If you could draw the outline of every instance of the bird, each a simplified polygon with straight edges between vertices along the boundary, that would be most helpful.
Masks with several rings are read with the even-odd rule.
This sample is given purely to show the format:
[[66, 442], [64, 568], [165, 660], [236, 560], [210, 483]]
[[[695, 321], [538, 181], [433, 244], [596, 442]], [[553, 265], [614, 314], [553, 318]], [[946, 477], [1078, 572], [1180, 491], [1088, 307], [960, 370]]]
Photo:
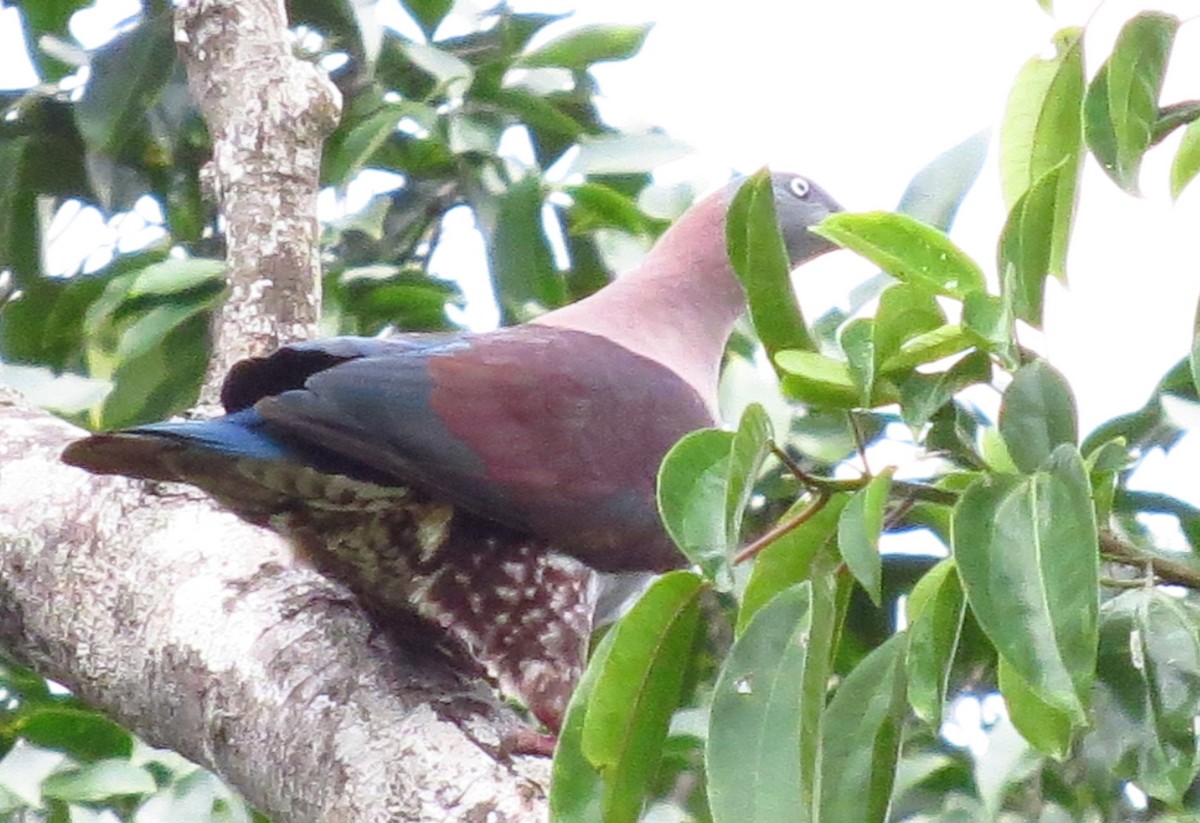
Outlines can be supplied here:
[[[734, 181], [691, 207], [660, 237], [637, 267], [585, 298], [518, 325], [480, 332], [399, 333], [389, 337], [339, 337], [296, 343], [234, 364], [221, 387], [222, 417], [159, 422], [86, 437], [67, 445], [63, 461], [95, 473], [192, 484], [245, 520], [285, 535], [301, 559], [349, 587], [375, 622], [403, 646], [431, 648], [521, 703], [553, 734], [560, 728], [570, 695], [583, 669], [600, 593], [596, 574], [656, 573], [687, 566], [658, 517], [655, 486], [659, 463], [681, 436], [717, 423], [717, 382], [724, 349], [747, 300], [728, 259], [724, 218], [741, 182]], [[775, 171], [770, 179], [781, 234], [794, 267], [836, 248], [809, 229], [841, 207], [806, 176]]]

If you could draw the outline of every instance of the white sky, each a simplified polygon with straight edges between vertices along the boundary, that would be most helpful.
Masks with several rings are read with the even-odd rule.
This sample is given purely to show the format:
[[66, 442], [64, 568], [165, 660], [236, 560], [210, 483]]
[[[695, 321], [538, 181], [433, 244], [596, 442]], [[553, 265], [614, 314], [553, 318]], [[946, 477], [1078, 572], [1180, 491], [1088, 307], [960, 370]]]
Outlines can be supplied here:
[[[1058, 0], [1056, 17], [1046, 16], [1033, 0], [744, 0], [732, 5], [662, 0], [520, 0], [518, 9], [576, 11], [571, 22], [656, 22], [642, 53], [629, 63], [602, 66], [596, 71], [608, 102], [605, 112], [620, 122], [662, 126], [698, 151], [667, 174], [721, 180], [730, 168], [748, 172], [764, 164], [810, 174], [852, 211], [893, 207], [913, 173], [940, 152], [982, 128], [997, 127], [1007, 92], [1022, 63], [1034, 54], [1049, 53], [1049, 37], [1059, 26], [1088, 22], [1089, 72], [1106, 56], [1121, 24], [1144, 5], [1120, 0]], [[1117, 190], [1089, 159], [1069, 263], [1070, 289], [1050, 287], [1043, 344], [1033, 341], [1069, 379], [1077, 392], [1084, 432], [1110, 417], [1139, 407], [1163, 372], [1188, 350], [1200, 284], [1200, 181], [1173, 205], [1166, 186], [1177, 135], [1147, 156], [1142, 175], [1144, 198], [1132, 198]], [[987, 268], [994, 267], [995, 241], [1004, 220], [994, 151], [961, 213], [951, 236]], [[1200, 30], [1194, 20], [1181, 28], [1162, 101], [1200, 97]], [[852, 280], [872, 270], [846, 253], [823, 258], [797, 277], [802, 297], [817, 284]], [[13, 9], [0, 11], [0, 55], [15, 52]], [[1200, 0], [1155, 4], [1186, 19], [1200, 15]], [[2, 59], [0, 85], [11, 86], [16, 66]], [[1178, 456], [1193, 466], [1200, 456], [1199, 446]], [[115, 7], [137, 8], [130, 0], [118, 0]]]

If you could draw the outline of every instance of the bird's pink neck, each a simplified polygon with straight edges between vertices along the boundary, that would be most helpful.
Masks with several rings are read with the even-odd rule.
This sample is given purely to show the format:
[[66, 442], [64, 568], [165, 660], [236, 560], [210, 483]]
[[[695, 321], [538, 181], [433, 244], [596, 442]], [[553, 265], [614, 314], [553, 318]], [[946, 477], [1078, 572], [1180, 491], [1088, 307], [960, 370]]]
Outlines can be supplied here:
[[734, 323], [745, 308], [745, 296], [728, 262], [724, 227], [725, 199], [720, 191], [693, 208], [661, 237], [639, 267], [582, 301], [551, 312], [535, 320], [536, 324], [575, 329], [607, 337], [628, 349], [667, 366], [688, 381], [715, 412], [720, 361]]

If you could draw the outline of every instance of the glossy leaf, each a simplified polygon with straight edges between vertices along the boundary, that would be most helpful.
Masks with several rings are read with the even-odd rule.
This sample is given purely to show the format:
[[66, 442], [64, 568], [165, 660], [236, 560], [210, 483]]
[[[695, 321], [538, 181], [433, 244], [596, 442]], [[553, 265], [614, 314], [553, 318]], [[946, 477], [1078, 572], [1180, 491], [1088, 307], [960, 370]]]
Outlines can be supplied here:
[[1200, 171], [1200, 119], [1190, 122], [1184, 133], [1171, 168], [1171, 187], [1172, 197], [1178, 198], [1182, 192]]
[[901, 417], [914, 433], [918, 433], [937, 411], [947, 403], [960, 391], [968, 386], [990, 381], [992, 376], [992, 363], [986, 353], [977, 351], [964, 356], [945, 371], [933, 374], [913, 374], [901, 384]]
[[173, 295], [203, 286], [209, 286], [222, 283], [226, 264], [219, 260], [198, 258], [169, 258], [160, 262], [152, 264], [138, 271], [128, 286], [128, 298], [149, 296]]
[[582, 742], [587, 712], [600, 672], [604, 669], [616, 635], [615, 631], [608, 631], [601, 639], [592, 653], [588, 665], [571, 696], [558, 737], [552, 766], [549, 802], [551, 823], [600, 823], [603, 819], [604, 784], [599, 771], [584, 756]]
[[1018, 370], [1003, 396], [999, 418], [999, 427], [1009, 454], [1018, 468], [1023, 472], [1030, 473], [1038, 469], [1058, 446], [1065, 444], [1075, 445], [1078, 437], [1077, 415], [1070, 387], [1063, 375], [1043, 360], [1038, 360]]
[[[975, 343], [985, 350], [993, 352], [1012, 368], [1016, 368], [1016, 346], [1014, 329], [1015, 321], [1013, 300], [978, 292], [966, 297], [963, 309], [963, 328], [975, 338]], [[1014, 276], [1010, 273], [1006, 283], [1002, 283], [1002, 290], [1011, 295], [1014, 288]]]
[[598, 62], [628, 59], [640, 50], [652, 26], [646, 24], [636, 25], [595, 25], [579, 27], [567, 34], [553, 40], [525, 55], [517, 62], [524, 66], [559, 66], [577, 70], [584, 69]]
[[[742, 595], [736, 630], [739, 635], [743, 632], [757, 611], [782, 591], [812, 577], [814, 560], [822, 549], [831, 549], [835, 544], [839, 519], [849, 497], [844, 493], [832, 497], [819, 511], [800, 526], [782, 536], [768, 546], [755, 558], [753, 570]], [[806, 509], [812, 502], [804, 500], [793, 505], [780, 520], [788, 520]]]
[[502, 298], [504, 315], [511, 320], [520, 321], [529, 319], [545, 309], [557, 307], [565, 301], [565, 286], [562, 273], [557, 269], [543, 225], [543, 193], [537, 179], [530, 177], [511, 186], [500, 202], [495, 231], [489, 246], [493, 274]]
[[141, 25], [119, 35], [94, 55], [91, 61], [91, 74], [83, 95], [74, 112], [78, 129], [91, 147], [116, 154], [136, 131], [131, 125], [142, 121], [150, 104], [159, 93], [174, 69], [175, 44], [173, 38], [172, 17], [169, 10], [154, 15]]
[[1085, 132], [1089, 146], [1105, 170], [1116, 183], [1131, 193], [1138, 192], [1138, 175], [1143, 154], [1152, 145], [1159, 114], [1158, 102], [1168, 58], [1179, 21], [1171, 15], [1155, 12], [1141, 12], [1123, 26], [1111, 55], [1098, 72], [1087, 93], [1085, 104]]
[[589, 175], [635, 174], [648, 172], [659, 166], [687, 156], [692, 152], [692, 148], [658, 131], [635, 134], [611, 134], [581, 137], [578, 143], [579, 150], [569, 171]]
[[909, 183], [896, 209], [900, 213], [905, 214], [948, 233], [962, 202], [974, 184], [982, 167], [988, 151], [989, 132], [985, 130], [977, 133], [941, 154], [918, 172]]
[[939, 725], [948, 695], [948, 683], [965, 616], [966, 603], [953, 561], [944, 559], [922, 577], [913, 588], [908, 599], [908, 645], [905, 665], [908, 701], [917, 717], [931, 725]]
[[1098, 585], [1097, 532], [1086, 469], [1075, 447], [1063, 443], [1033, 476], [986, 476], [966, 490], [953, 512], [952, 538], [954, 558], [973, 613], [995, 647], [1041, 700], [1066, 713], [1075, 727], [1084, 724], [1096, 656]]
[[945, 324], [906, 340], [899, 350], [880, 365], [880, 370], [886, 374], [910, 371], [918, 366], [925, 365], [962, 352], [977, 345], [978, 341], [975, 334], [960, 324]]
[[1062, 277], [1065, 273], [1066, 254], [1075, 206], [1075, 194], [1083, 152], [1082, 107], [1085, 86], [1081, 28], [1064, 28], [1054, 36], [1056, 55], [1049, 59], [1036, 57], [1027, 62], [1019, 73], [1009, 97], [1000, 136], [1000, 157], [1002, 190], [1011, 214], [1021, 197], [1050, 171], [1061, 166], [1054, 195], [1048, 199], [1054, 204], [1050, 219], [1040, 228], [1050, 236], [1049, 270]]
[[703, 579], [688, 571], [675, 571], [662, 576], [647, 590], [612, 632], [616, 635], [596, 679], [583, 728], [581, 746], [584, 756], [603, 775], [604, 793], [601, 806], [605, 823], [638, 820], [648, 786], [655, 776], [671, 717], [678, 704], [683, 680], [690, 659], [700, 615], [698, 597], [703, 587]]
[[888, 469], [871, 479], [866, 486], [854, 493], [843, 511], [838, 524], [838, 549], [850, 571], [869, 596], [877, 608], [881, 605], [882, 565], [879, 553], [879, 540], [891, 485], [893, 470]]
[[349, 182], [355, 174], [368, 165], [378, 150], [396, 134], [401, 118], [417, 116], [419, 122], [425, 119], [424, 115], [434, 113], [427, 106], [415, 103], [388, 104], [357, 122], [338, 141], [327, 144], [325, 163], [325, 176], [328, 180], [343, 183]]
[[846, 676], [825, 711], [822, 745], [820, 790], [820, 819], [824, 821], [883, 821], [887, 817], [907, 706], [904, 655], [907, 639], [904, 633], [896, 633], [875, 649]]
[[419, 25], [428, 39], [432, 37], [439, 24], [453, 6], [453, 0], [401, 0], [404, 7]]
[[807, 581], [782, 591], [758, 610], [725, 659], [714, 690], [706, 752], [709, 803], [714, 823], [741, 823], [749, 819], [761, 823], [799, 823], [812, 819], [810, 811], [814, 787], [803, 783], [800, 745], [802, 688], [808, 657], [808, 645], [812, 627], [812, 587]]
[[770, 356], [784, 350], [810, 351], [815, 349], [791, 286], [789, 257], [779, 227], [775, 208], [773, 183], [767, 168], [752, 175], [742, 184], [730, 205], [726, 219], [726, 237], [730, 261], [746, 292], [752, 324]]
[[81, 377], [70, 373], [58, 375], [48, 368], [0, 363], [0, 384], [19, 391], [31, 404], [64, 415], [73, 415], [82, 413], [102, 402], [113, 387], [108, 382]]
[[752, 403], [745, 410], [730, 444], [725, 506], [725, 546], [731, 549], [739, 544], [743, 518], [754, 489], [754, 484], [771, 450], [772, 431], [770, 421], [762, 407], [756, 403]]
[[[783, 373], [782, 386], [789, 397], [819, 408], [848, 409], [861, 406], [861, 391], [853, 376], [847, 363], [811, 351], [788, 350], [780, 352], [775, 358], [776, 364]], [[876, 382], [871, 400], [872, 405], [880, 405], [897, 401], [898, 395], [895, 385], [885, 380]]]
[[999, 688], [1004, 697], [1010, 722], [1032, 746], [1041, 752], [1060, 761], [1064, 760], [1070, 752], [1073, 729], [1070, 716], [1042, 700], [1004, 657], [1000, 657], [998, 671]]
[[876, 367], [875, 320], [871, 318], [856, 318], [845, 325], [839, 337], [839, 342], [846, 358], [846, 366], [851, 378], [859, 389], [858, 406], [869, 406], [874, 388]]
[[122, 795], [133, 795], [151, 793], [157, 788], [154, 778], [147, 769], [123, 759], [109, 759], [99, 761], [74, 769], [55, 773], [42, 782], [42, 792], [45, 797], [62, 801], [95, 802]]
[[679, 441], [666, 455], [660, 468], [657, 483], [658, 508], [668, 533], [689, 560], [700, 567], [710, 579], [726, 580], [727, 558], [725, 510], [727, 501], [730, 454], [734, 434], [714, 429], [692, 432]]
[[829, 216], [818, 226], [810, 230], [868, 259], [902, 281], [923, 287], [932, 291], [961, 299], [971, 292], [984, 290], [984, 277], [977, 263], [957, 246], [941, 231], [909, 216], [888, 212], [840, 213]]
[[1063, 167], [1056, 167], [1035, 182], [1027, 192], [1021, 196], [1008, 215], [999, 243], [997, 267], [1001, 274], [1002, 291], [1008, 312], [1036, 327], [1042, 325], [1045, 278], [1055, 270], [1054, 253], [1055, 236], [1045, 228], [1053, 224], [1062, 205], [1058, 200], [1061, 191], [1060, 180], [1065, 171]]
[[1151, 795], [1175, 806], [1200, 772], [1197, 732], [1194, 719], [1200, 712], [1200, 641], [1196, 630], [1200, 616], [1182, 600], [1150, 588], [1125, 592], [1105, 603], [1101, 611], [1100, 652], [1097, 668], [1097, 697], [1096, 730], [1084, 740], [1085, 751], [1121, 778], [1134, 781]]
[[83, 762], [92, 762], [107, 758], [126, 758], [131, 753], [133, 744], [130, 734], [113, 722], [92, 711], [62, 706], [56, 706], [23, 713], [18, 722], [18, 730], [21, 737], [30, 743], [62, 751]]
[[464, 94], [474, 80], [475, 72], [471, 65], [451, 52], [431, 45], [410, 42], [405, 44], [404, 53], [415, 66], [427, 74], [434, 80], [436, 87], [442, 94], [452, 97]]
[[931, 355], [928, 361], [923, 359], [924, 355], [917, 355], [914, 363], [913, 350], [909, 350], [906, 358], [899, 358], [902, 349], [911, 341], [944, 327], [945, 315], [930, 291], [912, 284], [902, 283], [890, 286], [881, 293], [874, 321], [873, 343], [875, 364], [881, 372], [900, 369], [939, 358], [941, 354]]

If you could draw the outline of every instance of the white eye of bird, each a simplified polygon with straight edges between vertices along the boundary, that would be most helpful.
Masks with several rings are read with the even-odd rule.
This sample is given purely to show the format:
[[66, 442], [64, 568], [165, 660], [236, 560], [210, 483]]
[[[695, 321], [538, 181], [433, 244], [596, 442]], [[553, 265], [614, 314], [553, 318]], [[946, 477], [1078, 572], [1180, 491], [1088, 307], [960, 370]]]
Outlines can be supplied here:
[[810, 192], [810, 183], [805, 179], [801, 177], [792, 177], [788, 184], [790, 191], [799, 198], [804, 198]]

